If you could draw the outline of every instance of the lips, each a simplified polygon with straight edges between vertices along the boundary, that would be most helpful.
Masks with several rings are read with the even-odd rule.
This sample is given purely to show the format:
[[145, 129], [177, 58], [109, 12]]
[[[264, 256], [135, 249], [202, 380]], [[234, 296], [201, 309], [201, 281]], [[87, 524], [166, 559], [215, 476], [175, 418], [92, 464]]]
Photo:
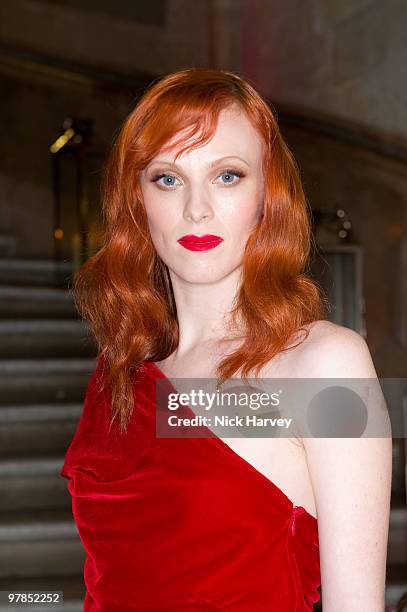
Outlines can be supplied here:
[[214, 248], [223, 242], [223, 238], [215, 235], [210, 235], [208, 234], [203, 236], [190, 235], [186, 235], [180, 238], [177, 242], [182, 246], [187, 249], [193, 251], [203, 251], [208, 250]]

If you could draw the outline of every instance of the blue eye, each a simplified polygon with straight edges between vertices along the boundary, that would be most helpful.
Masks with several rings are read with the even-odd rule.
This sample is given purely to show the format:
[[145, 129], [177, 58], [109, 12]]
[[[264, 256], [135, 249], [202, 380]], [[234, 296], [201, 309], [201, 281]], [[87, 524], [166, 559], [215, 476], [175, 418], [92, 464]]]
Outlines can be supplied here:
[[[241, 172], [233, 170], [226, 170], [219, 176], [225, 176], [232, 177], [233, 175], [238, 177], [241, 178], [244, 176]], [[236, 182], [238, 181], [229, 181], [229, 180], [225, 183], [228, 184], [232, 184]]]
[[175, 178], [173, 175], [165, 174], [158, 174], [152, 178], [152, 182], [157, 182], [163, 178], [167, 178], [171, 179], [172, 182], [168, 183], [164, 183], [164, 185], [170, 187], [174, 185], [175, 183]]
[[[156, 183], [162, 179], [169, 179], [169, 182], [160, 183], [162, 186], [167, 187], [171, 189], [175, 184], [176, 178], [174, 175], [163, 173], [154, 176], [150, 181]], [[226, 182], [222, 181], [224, 185], [232, 185], [240, 181], [228, 180], [234, 176], [240, 178], [245, 177], [244, 173], [243, 173], [238, 170], [226, 169], [217, 178], [224, 176], [230, 177]]]

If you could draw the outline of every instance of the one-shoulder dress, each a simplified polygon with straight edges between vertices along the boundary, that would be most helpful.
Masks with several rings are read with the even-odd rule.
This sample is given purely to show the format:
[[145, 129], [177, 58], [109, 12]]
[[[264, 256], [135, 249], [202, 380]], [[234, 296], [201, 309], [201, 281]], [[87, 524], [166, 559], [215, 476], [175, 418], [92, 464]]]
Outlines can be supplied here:
[[320, 570], [317, 519], [300, 506], [295, 506], [282, 490], [217, 436], [173, 438], [156, 437], [156, 383], [159, 378], [172, 389], [170, 381], [153, 362], [145, 361], [138, 367], [132, 381], [135, 401], [127, 432], [121, 433], [113, 424], [110, 430], [110, 393], [98, 390], [104, 357], [100, 357], [88, 383], [81, 418], [66, 452], [60, 475], [67, 478], [74, 520], [86, 555], [83, 571], [85, 587], [84, 612], [132, 612], [136, 611], [201, 612], [208, 610], [224, 610], [230, 612], [303, 612], [313, 610], [313, 604], [320, 600]]

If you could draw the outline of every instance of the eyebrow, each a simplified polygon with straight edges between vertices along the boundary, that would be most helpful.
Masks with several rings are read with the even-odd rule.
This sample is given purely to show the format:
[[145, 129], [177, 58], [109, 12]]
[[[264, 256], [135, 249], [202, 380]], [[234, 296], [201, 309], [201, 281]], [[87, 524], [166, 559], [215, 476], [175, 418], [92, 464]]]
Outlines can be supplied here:
[[[241, 157], [233, 155], [234, 156], [226, 156], [212, 161], [208, 164], [207, 165], [207, 169], [211, 169], [212, 168], [221, 162], [227, 160], [238, 159], [244, 163], [249, 167], [250, 167], [249, 163]], [[164, 164], [169, 166], [178, 168], [178, 164], [164, 160], [154, 160], [147, 166], [149, 167], [156, 163], [159, 164], [164, 165]]]

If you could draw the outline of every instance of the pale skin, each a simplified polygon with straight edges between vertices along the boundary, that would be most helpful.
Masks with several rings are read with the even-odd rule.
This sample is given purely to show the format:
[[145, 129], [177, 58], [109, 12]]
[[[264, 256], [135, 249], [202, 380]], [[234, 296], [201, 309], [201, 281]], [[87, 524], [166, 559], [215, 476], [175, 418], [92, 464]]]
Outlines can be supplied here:
[[[226, 320], [240, 283], [243, 250], [250, 232], [260, 218], [263, 201], [263, 142], [246, 116], [235, 107], [221, 112], [215, 134], [210, 143], [181, 155], [174, 166], [175, 150], [159, 153], [142, 172], [140, 180], [151, 236], [158, 254], [168, 267], [176, 301], [179, 327], [179, 346], [173, 354], [157, 364], [168, 377], [213, 377], [218, 363], [226, 351], [222, 339], [226, 337]], [[304, 437], [299, 444], [292, 444], [290, 439], [223, 438], [225, 442], [277, 485], [297, 505], [301, 505], [318, 520], [324, 612], [383, 611], [391, 481], [391, 437], [371, 438], [320, 438]], [[317, 321], [308, 326], [310, 335], [299, 347], [273, 359], [261, 371], [262, 378], [282, 377], [377, 378], [367, 343], [358, 333], [327, 321]], [[216, 234], [225, 240], [214, 249], [201, 252], [188, 251], [176, 241], [185, 234]], [[166, 177], [153, 181], [158, 174]], [[234, 171], [245, 175], [239, 178]]]

